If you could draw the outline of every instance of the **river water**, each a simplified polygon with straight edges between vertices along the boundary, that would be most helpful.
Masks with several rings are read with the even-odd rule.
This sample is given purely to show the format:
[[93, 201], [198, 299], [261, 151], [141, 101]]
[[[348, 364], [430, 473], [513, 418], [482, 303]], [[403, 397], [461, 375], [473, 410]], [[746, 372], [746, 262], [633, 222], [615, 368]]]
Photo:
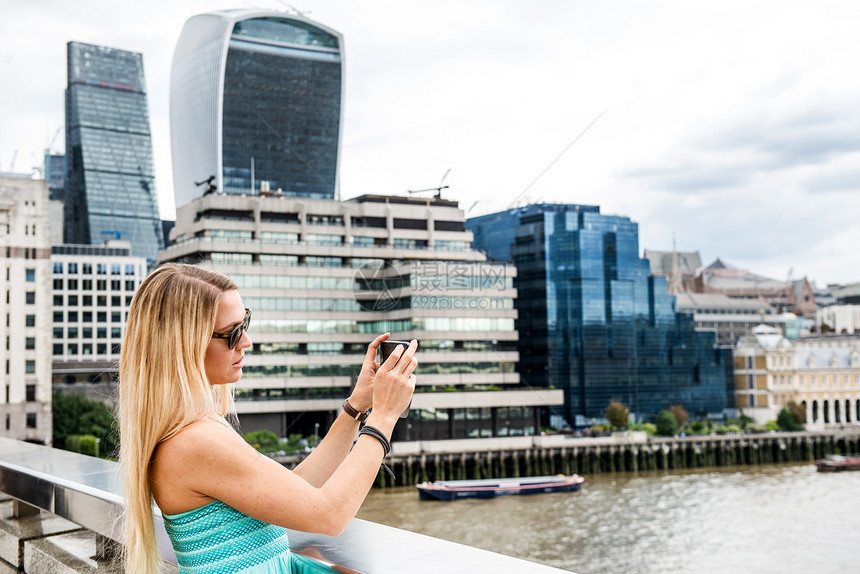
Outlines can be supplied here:
[[373, 490], [360, 510], [359, 518], [542, 563], [580, 574], [723, 573], [787, 574], [792, 573], [860, 573], [860, 472], [818, 473], [811, 462], [755, 467], [585, 476], [586, 481], [579, 493], [559, 493], [447, 502], [420, 501], [416, 488]]

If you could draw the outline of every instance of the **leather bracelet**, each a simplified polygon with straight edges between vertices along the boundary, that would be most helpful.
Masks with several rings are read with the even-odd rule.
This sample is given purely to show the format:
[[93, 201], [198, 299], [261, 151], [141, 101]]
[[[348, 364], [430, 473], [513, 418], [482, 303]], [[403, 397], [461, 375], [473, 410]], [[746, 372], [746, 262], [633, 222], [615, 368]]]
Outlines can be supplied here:
[[345, 399], [342, 404], [342, 408], [346, 414], [355, 420], [359, 422], [364, 422], [367, 418], [370, 411], [359, 411], [352, 406], [348, 401], [348, 399]]
[[359, 432], [359, 435], [369, 435], [378, 440], [384, 449], [384, 454], [383, 458], [391, 452], [391, 445], [389, 441], [379, 429], [368, 425], [364, 425]]

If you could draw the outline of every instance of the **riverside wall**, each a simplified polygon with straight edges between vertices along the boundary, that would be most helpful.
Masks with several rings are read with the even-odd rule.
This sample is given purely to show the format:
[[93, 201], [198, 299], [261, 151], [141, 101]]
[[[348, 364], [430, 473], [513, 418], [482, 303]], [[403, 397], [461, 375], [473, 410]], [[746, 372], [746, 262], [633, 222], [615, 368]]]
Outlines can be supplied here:
[[395, 475], [394, 480], [381, 468], [376, 487], [410, 486], [423, 481], [537, 476], [559, 474], [591, 475], [609, 473], [756, 465], [814, 461], [827, 455], [860, 453], [860, 428], [847, 428], [840, 430], [803, 432], [672, 437], [646, 437], [644, 433], [618, 433], [609, 437], [579, 438], [563, 435], [395, 443], [386, 462]]

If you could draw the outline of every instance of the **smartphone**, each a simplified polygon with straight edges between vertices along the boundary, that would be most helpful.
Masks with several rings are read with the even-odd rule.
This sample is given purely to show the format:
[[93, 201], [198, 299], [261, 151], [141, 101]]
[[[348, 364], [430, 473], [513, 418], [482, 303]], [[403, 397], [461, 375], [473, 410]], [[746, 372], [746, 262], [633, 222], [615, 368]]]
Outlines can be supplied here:
[[[398, 345], [402, 345], [404, 352], [411, 342], [403, 341], [386, 340], [380, 343], [379, 350], [381, 359], [379, 363], [384, 363]], [[411, 400], [405, 411], [400, 416], [400, 418], [407, 418], [411, 408]]]

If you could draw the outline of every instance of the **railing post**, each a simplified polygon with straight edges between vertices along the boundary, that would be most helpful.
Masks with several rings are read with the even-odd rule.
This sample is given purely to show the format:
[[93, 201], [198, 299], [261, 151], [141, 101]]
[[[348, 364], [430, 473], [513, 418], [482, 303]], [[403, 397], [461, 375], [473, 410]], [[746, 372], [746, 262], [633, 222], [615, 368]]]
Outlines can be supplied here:
[[11, 517], [17, 519], [21, 519], [38, 515], [40, 513], [40, 509], [17, 499], [12, 499], [12, 513]]
[[99, 561], [112, 562], [122, 560], [123, 548], [119, 542], [100, 534], [96, 533], [95, 539], [96, 549], [95, 560]]

